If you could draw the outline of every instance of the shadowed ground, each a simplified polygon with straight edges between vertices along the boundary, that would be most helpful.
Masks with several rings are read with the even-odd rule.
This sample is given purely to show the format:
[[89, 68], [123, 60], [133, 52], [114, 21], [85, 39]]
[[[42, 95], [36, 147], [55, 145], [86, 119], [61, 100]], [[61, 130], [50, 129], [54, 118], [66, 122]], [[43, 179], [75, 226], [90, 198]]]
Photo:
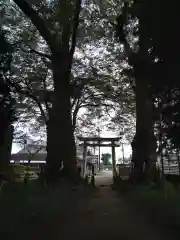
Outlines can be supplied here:
[[100, 187], [95, 190], [90, 198], [83, 200], [79, 201], [78, 204], [72, 213], [66, 214], [66, 218], [61, 219], [54, 224], [49, 223], [47, 226], [40, 230], [38, 234], [32, 238], [33, 240], [38, 239], [52, 239], [59, 239], [63, 240], [74, 239], [82, 240], [97, 239], [111, 239], [128, 240], [132, 239], [145, 240], [158, 240], [173, 239], [172, 237], [165, 235], [156, 228], [152, 227], [145, 219], [134, 210], [132, 205], [130, 205], [114, 191], [112, 189], [110, 186], [112, 182], [112, 176], [110, 172], [102, 172], [96, 176], [96, 185], [98, 186], [103, 184], [105, 186]]

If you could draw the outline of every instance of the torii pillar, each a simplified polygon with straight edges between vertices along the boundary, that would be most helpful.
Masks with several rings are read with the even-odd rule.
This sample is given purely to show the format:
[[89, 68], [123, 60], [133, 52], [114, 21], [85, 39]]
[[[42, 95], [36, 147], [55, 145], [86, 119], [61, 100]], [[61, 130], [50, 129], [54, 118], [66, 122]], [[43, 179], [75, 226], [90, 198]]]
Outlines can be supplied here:
[[112, 145], [112, 159], [113, 173], [113, 179], [115, 182], [116, 176], [116, 166], [115, 153], [115, 142], [113, 141], [111, 141]]
[[86, 141], [84, 141], [84, 145], [83, 154], [83, 160], [84, 164], [83, 175], [84, 179], [86, 176], [87, 162], [87, 157], [86, 159], [87, 155], [87, 146]]

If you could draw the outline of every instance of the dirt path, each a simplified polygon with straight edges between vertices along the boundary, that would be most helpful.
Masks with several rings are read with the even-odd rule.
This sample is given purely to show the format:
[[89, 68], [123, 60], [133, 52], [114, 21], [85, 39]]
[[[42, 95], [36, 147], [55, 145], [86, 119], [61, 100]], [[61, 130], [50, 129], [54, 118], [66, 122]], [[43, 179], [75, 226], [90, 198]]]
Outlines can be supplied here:
[[31, 238], [33, 240], [74, 240], [88, 240], [105, 239], [132, 240], [136, 239], [141, 240], [158, 240], [175, 239], [171, 236], [168, 236], [164, 234], [158, 229], [150, 225], [145, 218], [134, 210], [133, 206], [126, 203], [124, 198], [121, 198], [117, 192], [110, 187], [112, 183], [112, 176], [111, 172], [104, 171], [96, 176], [96, 186], [100, 186], [105, 185], [105, 187], [97, 187], [90, 197], [85, 199], [81, 199], [76, 207], [72, 212], [68, 212], [65, 218], [61, 217], [62, 219], [54, 222], [56, 223], [49, 222], [47, 226], [39, 230], [37, 235]]
[[[51, 234], [47, 232], [42, 239], [61, 240], [78, 239], [76, 240], [105, 239], [110, 239], [128, 240], [132, 239], [145, 240], [158, 240], [173, 239], [172, 237], [164, 236], [161, 232], [161, 234], [151, 226], [140, 216], [134, 211], [132, 206], [130, 206], [124, 202], [124, 200], [119, 198], [118, 194], [109, 187], [104, 187], [96, 190], [91, 198], [86, 201], [79, 202], [79, 204], [75, 210], [74, 215], [69, 214], [66, 218], [61, 221], [51, 230]], [[39, 240], [42, 238], [38, 237]]]

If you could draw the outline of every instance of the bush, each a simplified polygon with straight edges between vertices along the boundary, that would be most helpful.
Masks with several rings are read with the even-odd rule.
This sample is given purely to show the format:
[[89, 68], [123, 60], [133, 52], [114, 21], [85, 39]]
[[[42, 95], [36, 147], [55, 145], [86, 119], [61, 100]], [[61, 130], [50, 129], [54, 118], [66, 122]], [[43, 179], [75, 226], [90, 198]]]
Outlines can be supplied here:
[[160, 187], [154, 184], [144, 185], [131, 185], [127, 183], [124, 183], [118, 187], [118, 188], [121, 193], [125, 193], [126, 200], [130, 201], [134, 205], [132, 206], [137, 206], [138, 211], [146, 214], [147, 217], [154, 223], [160, 226], [164, 229], [168, 230], [179, 239], [180, 237], [179, 229], [180, 227], [180, 193], [174, 189], [173, 185], [165, 181], [164, 187]]
[[0, 220], [0, 235], [2, 239], [6, 239], [8, 240], [14, 238], [18, 239], [22, 236], [27, 240], [26, 233], [28, 236], [30, 232], [36, 231], [36, 228], [42, 227], [44, 224], [48, 224], [53, 225], [54, 221], [58, 220], [66, 214], [69, 213], [73, 215], [73, 211], [77, 208], [75, 206], [79, 198], [88, 196], [88, 188], [84, 189], [81, 185], [77, 187], [76, 191], [72, 188], [65, 185], [55, 187], [51, 186], [45, 187], [41, 187], [37, 180], [33, 181], [30, 181], [26, 187], [23, 183], [12, 183], [5, 185], [0, 195], [0, 211], [1, 215]]
[[28, 172], [30, 178], [30, 180], [32, 176], [32, 179], [36, 178], [37, 174], [39, 170], [39, 168], [37, 167], [31, 166], [27, 166], [20, 164], [12, 164], [10, 165], [9, 166], [9, 171], [8, 175], [10, 180], [13, 181], [22, 181], [24, 178], [26, 173]]

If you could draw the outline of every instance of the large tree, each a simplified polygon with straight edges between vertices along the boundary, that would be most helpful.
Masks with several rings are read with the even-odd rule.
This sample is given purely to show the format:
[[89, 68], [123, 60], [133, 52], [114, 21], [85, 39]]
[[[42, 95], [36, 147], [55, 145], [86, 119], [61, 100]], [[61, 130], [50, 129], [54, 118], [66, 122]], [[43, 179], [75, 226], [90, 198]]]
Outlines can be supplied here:
[[[126, 119], [132, 115], [127, 113], [129, 108], [127, 102], [133, 98], [129, 85], [126, 80], [122, 77], [121, 70], [126, 62], [121, 60], [118, 54], [122, 52], [115, 39], [112, 33], [113, 24], [116, 14], [116, 6], [108, 2], [100, 3], [96, 1], [88, 2], [82, 3], [82, 10], [80, 16], [79, 29], [76, 44], [76, 49], [71, 70], [71, 74], [68, 81], [64, 80], [67, 85], [70, 102], [70, 111], [72, 118], [71, 126], [73, 131], [78, 122], [83, 123], [85, 119], [83, 115], [79, 114], [79, 109], [88, 110], [88, 119], [91, 115], [91, 119], [85, 122], [91, 122], [92, 117], [99, 114], [110, 118], [114, 115], [111, 108], [116, 108], [117, 115], [126, 115]], [[55, 71], [53, 67], [52, 58], [55, 54], [43, 38], [41, 33], [37, 27], [31, 23], [30, 18], [25, 17], [22, 12], [19, 12], [17, 6], [7, 3], [8, 16], [17, 16], [10, 21], [10, 25], [5, 25], [11, 29], [12, 34], [9, 38], [13, 39], [16, 32], [16, 36], [21, 42], [20, 48], [16, 53], [16, 59], [13, 64], [14, 72], [13, 82], [15, 89], [21, 96], [24, 95], [21, 105], [27, 105], [29, 102], [28, 115], [26, 109], [20, 109], [24, 116], [20, 119], [28, 120], [30, 115], [37, 115], [38, 121], [44, 120], [48, 127], [49, 125], [49, 120], [52, 113], [51, 108], [54, 104], [55, 84], [51, 73]], [[32, 1], [28, 1], [28, 9], [32, 9], [39, 13], [41, 22], [45, 23], [47, 31], [54, 37], [53, 41], [57, 40], [56, 43], [61, 43], [63, 39], [60, 33], [63, 32], [63, 27], [67, 19], [63, 14], [63, 3], [53, 2], [49, 4], [40, 1], [32, 6]], [[116, 117], [116, 123], [122, 123], [123, 116]], [[64, 159], [71, 159], [63, 156], [56, 161], [60, 162]], [[64, 49], [65, 44], [58, 55], [59, 57]], [[44, 85], [48, 87], [48, 91], [44, 90]], [[124, 111], [118, 111], [117, 109], [122, 107]], [[56, 137], [49, 138], [56, 142]], [[15, 23], [12, 27], [13, 22], [18, 24], [15, 29]], [[68, 19], [71, 26], [72, 20]], [[57, 8], [62, 10], [58, 13]], [[130, 90], [130, 97], [127, 95]], [[65, 168], [71, 165], [67, 164]], [[22, 3], [23, 1], [15, 1]], [[63, 71], [66, 68], [62, 67]], [[64, 118], [64, 113], [61, 122]], [[63, 128], [64, 133], [66, 128]], [[49, 128], [47, 129], [49, 134]]]
[[81, 6], [81, 0], [73, 1], [53, 1], [48, 4], [40, 1], [38, 4], [28, 4], [28, 2], [23, 0], [13, 0], [23, 12], [31, 21], [39, 32], [41, 36], [45, 41], [49, 49], [49, 55], [48, 57], [51, 63], [53, 78], [53, 83], [54, 89], [52, 103], [52, 107], [50, 110], [48, 122], [47, 147], [47, 162], [49, 179], [57, 181], [62, 160], [64, 163], [64, 167], [67, 176], [75, 177], [76, 173], [75, 145], [72, 126], [71, 113], [71, 104], [70, 100], [71, 92], [70, 76], [73, 56], [75, 50], [77, 29], [79, 22], [79, 17]]
[[[144, 163], [146, 163], [146, 166], [150, 166], [152, 162], [156, 162], [152, 158], [156, 150], [154, 136], [153, 128], [152, 109], [152, 99], [150, 91], [150, 86], [151, 82], [148, 75], [152, 60], [150, 56], [148, 51], [150, 46], [146, 37], [141, 35], [141, 27], [140, 20], [135, 17], [133, 19], [131, 12], [131, 3], [124, 2], [124, 5], [122, 9], [122, 12], [117, 19], [117, 34], [120, 40], [124, 46], [124, 51], [128, 58], [129, 66], [127, 69], [128, 72], [131, 72], [132, 84], [134, 80], [134, 87], [136, 98], [136, 133], [132, 143], [133, 153], [132, 161], [134, 162], [134, 168], [132, 172], [134, 179], [138, 180], [142, 180], [144, 176]], [[137, 28], [139, 29], [138, 34], [137, 33]]]
[[[179, 21], [179, 15], [177, 12], [177, 1], [173, 1], [173, 3], [161, 1], [147, 1], [124, 1], [124, 11], [118, 18], [118, 35], [124, 45], [125, 50], [128, 55], [130, 65], [132, 66], [135, 83], [136, 99], [136, 138], [134, 142], [134, 156], [135, 166], [140, 169], [138, 171], [138, 176], [143, 175], [143, 165], [145, 161], [150, 168], [153, 159], [150, 160], [151, 155], [155, 152], [155, 144], [153, 144], [154, 125], [153, 116], [153, 105], [159, 96], [164, 87], [169, 88], [177, 82], [178, 70], [178, 63], [179, 47], [178, 43], [180, 36], [179, 32], [174, 23]], [[166, 26], [170, 26], [168, 31]]]

